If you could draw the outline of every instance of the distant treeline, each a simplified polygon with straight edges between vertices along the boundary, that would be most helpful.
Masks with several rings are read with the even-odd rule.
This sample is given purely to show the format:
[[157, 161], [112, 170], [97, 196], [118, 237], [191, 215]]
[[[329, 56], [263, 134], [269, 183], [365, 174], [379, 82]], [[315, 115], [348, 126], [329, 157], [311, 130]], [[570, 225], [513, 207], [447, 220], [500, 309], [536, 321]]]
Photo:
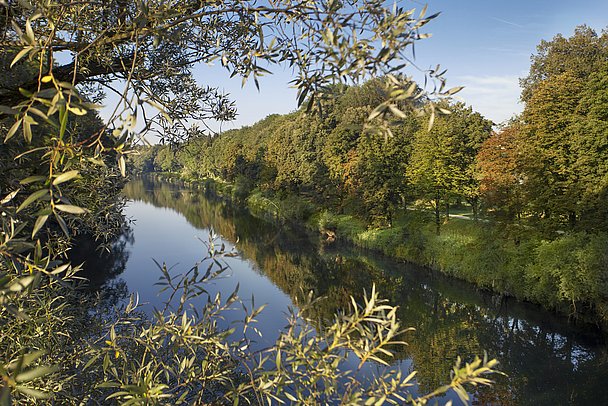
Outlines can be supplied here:
[[377, 226], [390, 226], [394, 212], [417, 200], [423, 199], [434, 203], [438, 208], [455, 200], [467, 201], [476, 206], [479, 201], [476, 162], [476, 156], [482, 145], [492, 134], [492, 123], [462, 104], [441, 105], [452, 114], [438, 116], [432, 128], [428, 131], [429, 118], [412, 113], [393, 125], [390, 135], [381, 134], [366, 125], [370, 111], [384, 99], [384, 82], [378, 78], [357, 87], [336, 87], [334, 100], [323, 107], [322, 115], [306, 114], [303, 110], [285, 115], [272, 115], [250, 127], [228, 131], [216, 137], [193, 139], [174, 155], [169, 146], [143, 150], [134, 165], [142, 170], [180, 171], [185, 177], [196, 178], [210, 177], [235, 184], [240, 194], [245, 197], [254, 189], [279, 197], [295, 194], [304, 196], [316, 203], [337, 211], [357, 214]]
[[[406, 227], [390, 245], [396, 246], [409, 237], [413, 242], [413, 223], [427, 240], [416, 242], [418, 254], [401, 255], [488, 287], [553, 306], [563, 303], [586, 303], [599, 308], [608, 302], [608, 238], [608, 32], [598, 33], [581, 25], [569, 39], [560, 35], [539, 45], [528, 76], [521, 80], [524, 112], [496, 131], [491, 121], [461, 103], [440, 103], [433, 126], [429, 129], [429, 116], [412, 111], [390, 125], [390, 134], [380, 133], [367, 120], [371, 110], [383, 100], [386, 87], [383, 79], [375, 79], [356, 87], [336, 86], [333, 100], [324, 104], [322, 114], [307, 114], [300, 110], [287, 115], [271, 115], [252, 126], [226, 132], [218, 136], [194, 138], [174, 151], [168, 145], [142, 149], [140, 155], [133, 158], [133, 166], [140, 171], [178, 171], [189, 179], [211, 178], [234, 184], [233, 198], [244, 201], [253, 194], [279, 200], [298, 198], [305, 217], [320, 209], [339, 215], [351, 215], [365, 222], [367, 229]], [[453, 208], [471, 210], [475, 219], [481, 216], [485, 221], [445, 226]], [[483, 267], [472, 266], [470, 253], [483, 253]], [[423, 222], [411, 220], [421, 212], [411, 208], [432, 209]], [[437, 241], [446, 230], [453, 240], [449, 247]], [[470, 257], [464, 259], [456, 247]]]

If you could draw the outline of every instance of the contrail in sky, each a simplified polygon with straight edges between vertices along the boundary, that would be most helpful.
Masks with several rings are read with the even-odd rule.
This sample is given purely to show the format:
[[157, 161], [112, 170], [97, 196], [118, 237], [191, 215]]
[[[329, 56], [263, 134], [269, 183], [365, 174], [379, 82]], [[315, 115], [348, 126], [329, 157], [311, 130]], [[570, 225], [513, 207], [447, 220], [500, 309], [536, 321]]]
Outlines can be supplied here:
[[505, 24], [511, 25], [520, 28], [524, 28], [524, 26], [513, 22], [502, 19], [495, 17], [490, 17], [493, 19], [499, 22], [501, 22]]

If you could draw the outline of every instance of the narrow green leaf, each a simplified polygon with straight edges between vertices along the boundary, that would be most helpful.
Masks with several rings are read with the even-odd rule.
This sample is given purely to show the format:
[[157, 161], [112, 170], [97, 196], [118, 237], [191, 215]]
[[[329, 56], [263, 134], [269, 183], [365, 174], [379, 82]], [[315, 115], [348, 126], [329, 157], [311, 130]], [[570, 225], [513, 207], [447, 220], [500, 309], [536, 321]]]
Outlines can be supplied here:
[[87, 111], [84, 109], [79, 107], [73, 106], [67, 106], [68, 110], [73, 113], [79, 116], [83, 116], [87, 114]]
[[50, 398], [50, 394], [39, 390], [27, 387], [21, 386], [19, 386], [19, 385], [15, 387], [16, 390], [24, 394], [32, 397], [38, 399], [48, 399]]
[[12, 125], [7, 134], [4, 140], [5, 144], [10, 138], [12, 138], [19, 128], [23, 120], [21, 119], [19, 119]]
[[[23, 125], [23, 132], [25, 141], [29, 144], [32, 140], [32, 136], [31, 125], [29, 121], [28, 120], [24, 120]], [[28, 117], [30, 116], [26, 116], [26, 118]]]
[[31, 21], [28, 19], [26, 22], [26, 34], [27, 42], [32, 45], [34, 45], [35, 41], [35, 36], [31, 25]]
[[34, 276], [27, 276], [14, 280], [8, 288], [10, 292], [19, 292], [26, 288], [33, 282], [34, 278]]
[[60, 125], [59, 134], [59, 138], [62, 139], [65, 134], [66, 129], [67, 127], [68, 117], [68, 113], [65, 107], [59, 107]]
[[10, 68], [11, 68], [20, 60], [26, 55], [34, 48], [30, 46], [27, 47], [23, 48], [15, 57], [11, 63]]
[[390, 111], [396, 116], [400, 118], [405, 118], [407, 117], [405, 113], [400, 110], [394, 105], [390, 104], [389, 107]]
[[104, 382], [95, 386], [98, 388], [115, 388], [120, 387], [120, 384], [113, 382]]
[[48, 120], [48, 116], [40, 110], [34, 107], [30, 107], [27, 111], [37, 115], [45, 120]]
[[53, 180], [52, 184], [54, 185], [58, 185], [65, 182], [73, 179], [79, 175], [79, 171], [77, 170], [70, 170], [72, 171], [65, 172], [59, 175]]
[[447, 115], [451, 114], [452, 112], [449, 110], [444, 108], [438, 107], [438, 109], [442, 114]]
[[126, 177], [126, 163], [123, 155], [121, 155], [118, 160], [118, 163], [121, 174], [124, 177]]
[[449, 89], [446, 93], [448, 95], [452, 95], [457, 93], [461, 91], [461, 90], [465, 88], [463, 86], [460, 86]]
[[22, 362], [23, 366], [27, 366], [31, 364], [46, 354], [46, 352], [42, 350], [37, 350], [39, 351], [34, 351], [24, 355], [22, 358]]
[[385, 106], [383, 105], [379, 105], [381, 106], [376, 107], [369, 115], [367, 120], [370, 121], [379, 116], [384, 112]]
[[21, 88], [20, 86], [19, 91], [23, 96], [27, 98], [31, 98], [33, 95], [34, 94], [30, 91], [24, 88]]
[[64, 219], [56, 212], [54, 212], [55, 217], [62, 230], [66, 236], [66, 237], [70, 237], [68, 228], [66, 223]]
[[47, 215], [42, 215], [44, 216], [39, 216], [36, 220], [32, 233], [32, 238], [34, 238], [37, 233], [40, 229], [46, 222], [49, 216]]
[[0, 205], [3, 205], [9, 203], [18, 193], [21, 189], [18, 189], [10, 193], [0, 201]]
[[87, 209], [73, 205], [62, 204], [58, 204], [54, 207], [61, 211], [73, 214], [84, 214], [89, 212]]
[[33, 380], [55, 372], [59, 369], [55, 366], [40, 366], [42, 367], [35, 368], [19, 374], [15, 378], [16, 382], [20, 383], [32, 381]]
[[48, 195], [49, 193], [48, 189], [42, 189], [35, 192], [34, 192], [29, 196], [25, 200], [19, 207], [16, 212], [18, 212], [24, 209], [34, 202]]
[[46, 177], [38, 175], [33, 175], [35, 176], [30, 176], [26, 178], [21, 180], [19, 183], [23, 185], [26, 185], [31, 183], [38, 182], [44, 180], [46, 180]]

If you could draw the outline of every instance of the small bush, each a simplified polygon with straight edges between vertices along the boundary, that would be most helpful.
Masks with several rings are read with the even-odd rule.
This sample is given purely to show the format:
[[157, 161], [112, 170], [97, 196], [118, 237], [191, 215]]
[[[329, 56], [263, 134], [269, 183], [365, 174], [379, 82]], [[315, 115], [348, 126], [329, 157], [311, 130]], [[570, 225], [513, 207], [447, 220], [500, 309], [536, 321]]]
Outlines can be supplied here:
[[556, 306], [561, 302], [599, 304], [605, 302], [607, 297], [608, 263], [608, 237], [604, 235], [596, 235], [581, 232], [560, 237], [553, 241], [542, 241], [536, 250], [536, 257], [527, 274], [528, 281], [532, 287], [531, 296], [534, 300]]
[[300, 196], [290, 195], [278, 202], [280, 217], [285, 220], [295, 222], [304, 222], [315, 212], [315, 206], [310, 202], [304, 199]]

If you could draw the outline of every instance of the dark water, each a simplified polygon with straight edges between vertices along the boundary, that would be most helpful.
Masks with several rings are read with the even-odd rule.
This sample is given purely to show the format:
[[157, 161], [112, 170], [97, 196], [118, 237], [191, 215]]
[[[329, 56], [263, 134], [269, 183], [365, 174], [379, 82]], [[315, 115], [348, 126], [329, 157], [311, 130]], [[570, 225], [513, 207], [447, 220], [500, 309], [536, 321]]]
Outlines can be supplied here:
[[226, 259], [230, 267], [229, 276], [212, 283], [211, 290], [229, 293], [240, 283], [239, 297], [246, 298], [255, 295], [256, 304], [269, 304], [259, 318], [258, 327], [264, 334], [260, 346], [271, 342], [285, 323], [286, 308], [308, 291], [327, 298], [314, 308], [322, 324], [338, 309], [346, 307], [350, 296], [359, 297], [375, 283], [382, 296], [399, 306], [399, 317], [403, 325], [415, 327], [416, 331], [405, 337], [410, 346], [396, 354], [398, 365], [405, 370], [416, 369], [418, 373], [419, 390], [425, 392], [449, 381], [449, 374], [457, 354], [469, 361], [486, 350], [489, 356], [501, 360], [500, 368], [509, 377], [500, 377], [490, 390], [473, 391], [477, 404], [608, 404], [608, 391], [603, 387], [608, 381], [608, 352], [605, 338], [594, 326], [570, 324], [566, 318], [549, 313], [533, 305], [504, 299], [479, 291], [470, 285], [412, 265], [396, 262], [381, 256], [344, 246], [329, 246], [303, 231], [270, 224], [204, 195], [203, 191], [144, 178], [131, 181], [124, 192], [130, 200], [126, 215], [135, 221], [129, 235], [125, 236], [112, 254], [94, 262], [101, 265], [96, 272], [98, 283], [108, 280], [116, 291], [137, 291], [141, 299], [151, 306], [159, 302], [156, 283], [160, 274], [152, 259], [166, 263], [176, 271], [185, 271], [206, 256], [206, 248], [201, 240], [206, 240], [212, 228], [229, 249], [236, 246], [238, 257]]

